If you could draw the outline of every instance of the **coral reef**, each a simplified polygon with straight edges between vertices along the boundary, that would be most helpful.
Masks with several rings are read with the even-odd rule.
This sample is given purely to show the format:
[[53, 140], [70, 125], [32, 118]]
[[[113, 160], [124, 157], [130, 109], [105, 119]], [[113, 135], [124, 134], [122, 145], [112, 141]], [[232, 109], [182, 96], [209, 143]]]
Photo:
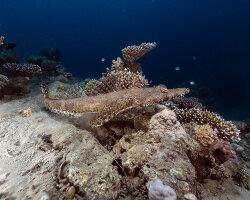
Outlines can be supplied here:
[[166, 185], [163, 184], [161, 180], [157, 179], [153, 181], [149, 181], [146, 185], [147, 185], [148, 193], [149, 200], [176, 200], [176, 194], [174, 190], [170, 187]]
[[39, 76], [41, 73], [41, 69], [38, 65], [32, 64], [23, 64], [11, 63], [7, 63], [3, 65], [4, 72], [5, 71], [11, 76], [19, 76], [28, 77]]
[[206, 178], [211, 178], [218, 179], [222, 177], [224, 172], [224, 168], [223, 164], [231, 158], [235, 158], [235, 154], [236, 155], [229, 142], [223, 140], [218, 137], [216, 132], [213, 130], [211, 126], [207, 124], [203, 125], [198, 125], [193, 122], [189, 123], [183, 125], [187, 133], [195, 140], [199, 143], [200, 149], [195, 152], [189, 155], [190, 159], [196, 170], [197, 177], [200, 181]]
[[78, 117], [87, 112], [96, 112], [100, 113], [96, 117], [91, 120], [91, 126], [100, 126], [102, 125], [122, 112], [134, 108], [152, 105], [165, 101], [170, 100], [176, 97], [186, 95], [189, 91], [189, 89], [183, 88], [171, 89], [167, 89], [162, 87], [148, 88], [136, 88], [126, 89], [105, 94], [101, 94], [96, 96], [88, 96], [80, 98], [61, 100], [55, 100], [48, 98], [49, 89], [46, 87], [44, 87], [44, 103], [47, 108], [54, 112], [72, 116]]
[[96, 85], [91, 89], [93, 90], [89, 91], [90, 87], [88, 86], [87, 88], [88, 92], [86, 92], [90, 95], [95, 95], [117, 91], [125, 89], [134, 88], [140, 88], [144, 87], [148, 85], [148, 82], [146, 78], [145, 80], [145, 77], [138, 73], [136, 74], [132, 72], [125, 70], [121, 71], [116, 71], [118, 72], [113, 71], [105, 76], [102, 77], [99, 83], [90, 81], [92, 82], [88, 83], [91, 84], [95, 83]]
[[239, 135], [240, 132], [234, 124], [230, 121], [226, 121], [221, 117], [217, 114], [206, 110], [196, 109], [198, 108], [194, 108], [190, 109], [175, 109], [175, 112], [179, 120], [183, 122], [195, 122], [199, 124], [209, 124], [218, 134], [218, 136], [224, 140], [229, 141], [238, 141], [240, 140]]

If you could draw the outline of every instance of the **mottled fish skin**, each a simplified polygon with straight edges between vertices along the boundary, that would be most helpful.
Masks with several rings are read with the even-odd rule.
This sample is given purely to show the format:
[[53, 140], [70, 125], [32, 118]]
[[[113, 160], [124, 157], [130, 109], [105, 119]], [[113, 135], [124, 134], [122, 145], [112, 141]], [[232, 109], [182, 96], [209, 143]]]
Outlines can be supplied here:
[[44, 103], [46, 107], [53, 112], [64, 114], [69, 116], [78, 117], [86, 113], [92, 112], [99, 113], [96, 117], [92, 119], [90, 123], [92, 127], [100, 126], [107, 122], [114, 117], [122, 112], [133, 108], [154, 105], [166, 101], [170, 100], [177, 97], [182, 96], [188, 93], [190, 89], [184, 88], [169, 89], [162, 87], [149, 87], [145, 88], [133, 88], [112, 92], [106, 94], [102, 94], [95, 96], [86, 96], [78, 98], [70, 99], [63, 99], [59, 100], [49, 99], [45, 93], [44, 98]]

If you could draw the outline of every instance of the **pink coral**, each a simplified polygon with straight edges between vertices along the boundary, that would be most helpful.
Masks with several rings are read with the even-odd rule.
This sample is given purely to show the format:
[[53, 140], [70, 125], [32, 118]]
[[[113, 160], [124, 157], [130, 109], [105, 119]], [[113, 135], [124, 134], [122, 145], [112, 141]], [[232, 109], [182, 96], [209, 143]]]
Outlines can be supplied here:
[[234, 158], [236, 157], [236, 153], [232, 148], [229, 142], [227, 141], [219, 140], [215, 146], [215, 150], [216, 149], [213, 154], [214, 154], [214, 155], [218, 162], [222, 164], [223, 163], [230, 159], [230, 158]]

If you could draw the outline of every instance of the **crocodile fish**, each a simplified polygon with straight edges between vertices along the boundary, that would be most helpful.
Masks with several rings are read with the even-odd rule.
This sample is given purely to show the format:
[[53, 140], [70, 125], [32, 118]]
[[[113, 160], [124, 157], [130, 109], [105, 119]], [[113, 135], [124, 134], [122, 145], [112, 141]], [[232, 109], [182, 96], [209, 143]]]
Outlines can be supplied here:
[[69, 99], [53, 99], [49, 98], [49, 88], [44, 85], [42, 89], [44, 94], [44, 104], [46, 108], [53, 112], [74, 117], [79, 117], [86, 113], [98, 113], [95, 117], [91, 119], [90, 124], [93, 127], [97, 127], [102, 125], [119, 114], [125, 111], [135, 108], [147, 106], [150, 106], [182, 96], [188, 93], [190, 89], [184, 88], [168, 89], [161, 86], [155, 87], [137, 88], [133, 88], [121, 90], [95, 96], [85, 96], [77, 98]]

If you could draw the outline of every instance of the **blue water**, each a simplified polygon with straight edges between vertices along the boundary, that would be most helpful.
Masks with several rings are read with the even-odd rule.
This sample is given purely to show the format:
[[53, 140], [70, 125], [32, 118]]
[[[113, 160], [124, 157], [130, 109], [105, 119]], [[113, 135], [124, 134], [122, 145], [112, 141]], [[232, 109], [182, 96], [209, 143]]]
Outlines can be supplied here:
[[[51, 47], [62, 49], [63, 57], [61, 61], [75, 76], [88, 77], [99, 77], [106, 67], [110, 67], [111, 60], [121, 55], [121, 49], [129, 45], [153, 41], [158, 44], [157, 48], [148, 54], [145, 59], [141, 61], [144, 73], [153, 84], [163, 83], [169, 87], [180, 86], [188, 86], [192, 88], [192, 93], [203, 99], [211, 109], [218, 112], [228, 119], [245, 119], [250, 118], [250, 86], [249, 82], [250, 72], [250, 0], [118, 0], [0, 0], [0, 34], [6, 36], [7, 41], [12, 41], [18, 44], [18, 51], [23, 58], [31, 54], [38, 55], [41, 50]], [[189, 81], [194, 81], [195, 85], [191, 87]], [[181, 67], [179, 71], [174, 70], [177, 66]], [[101, 62], [101, 58], [106, 58], [105, 62]]]

